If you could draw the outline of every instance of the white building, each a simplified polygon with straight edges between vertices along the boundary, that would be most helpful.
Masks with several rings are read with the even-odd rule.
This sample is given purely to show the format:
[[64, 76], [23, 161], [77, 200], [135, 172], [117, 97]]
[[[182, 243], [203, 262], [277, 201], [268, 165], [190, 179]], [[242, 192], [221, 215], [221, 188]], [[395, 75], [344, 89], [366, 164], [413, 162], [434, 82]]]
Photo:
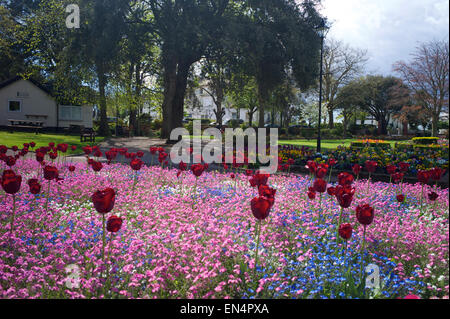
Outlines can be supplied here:
[[8, 126], [14, 122], [41, 122], [43, 128], [67, 128], [71, 125], [77, 125], [89, 128], [93, 128], [93, 110], [92, 106], [82, 105], [84, 106], [64, 105], [60, 105], [52, 95], [50, 91], [37, 82], [31, 79], [25, 81], [20, 77], [16, 77], [0, 84], [0, 126], [4, 127]]

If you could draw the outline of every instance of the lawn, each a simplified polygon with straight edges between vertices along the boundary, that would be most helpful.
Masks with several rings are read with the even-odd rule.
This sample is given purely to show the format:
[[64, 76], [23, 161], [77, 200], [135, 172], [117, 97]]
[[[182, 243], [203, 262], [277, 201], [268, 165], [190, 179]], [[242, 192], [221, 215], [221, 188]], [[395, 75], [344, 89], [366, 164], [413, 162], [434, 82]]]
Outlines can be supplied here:
[[[322, 140], [321, 145], [322, 149], [325, 149], [330, 150], [335, 149], [340, 145], [348, 147], [352, 142], [356, 142], [358, 140], [356, 139], [343, 139], [341, 140]], [[288, 145], [315, 147], [314, 148], [317, 146], [317, 140], [313, 139], [309, 140], [301, 139], [297, 139], [299, 140], [280, 140], [279, 143], [281, 145]], [[398, 143], [403, 141], [388, 141], [391, 145], [391, 147], [395, 147], [395, 143]]]
[[[70, 145], [76, 145], [77, 149], [74, 153], [79, 153], [82, 146], [97, 144], [103, 141], [104, 137], [96, 136], [96, 142], [94, 143], [87, 142], [81, 143], [79, 135], [50, 134], [39, 134], [37, 135], [31, 132], [16, 132], [12, 133], [1, 131], [0, 134], [0, 145], [6, 145], [7, 147], [11, 147], [15, 145], [19, 147], [19, 150], [23, 145], [23, 143], [34, 141], [36, 143], [36, 147], [47, 146], [49, 142], [60, 143], [66, 143]], [[73, 153], [69, 147], [67, 153], [69, 154]]]

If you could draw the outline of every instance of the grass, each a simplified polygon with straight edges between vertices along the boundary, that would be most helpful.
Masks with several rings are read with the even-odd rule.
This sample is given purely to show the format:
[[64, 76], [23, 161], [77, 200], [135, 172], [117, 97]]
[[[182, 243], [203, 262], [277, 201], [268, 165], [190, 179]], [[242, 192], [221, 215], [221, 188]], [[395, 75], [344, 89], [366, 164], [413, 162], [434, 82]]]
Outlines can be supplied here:
[[[104, 137], [96, 136], [96, 143], [86, 142], [80, 143], [80, 135], [49, 134], [45, 133], [36, 135], [32, 132], [16, 132], [12, 133], [3, 131], [0, 131], [0, 145], [6, 145], [7, 147], [11, 147], [15, 145], [21, 149], [24, 143], [28, 143], [32, 141], [36, 143], [35, 149], [42, 146], [48, 146], [48, 142], [53, 142], [56, 144], [65, 143], [69, 144], [69, 148], [66, 154], [77, 154], [81, 152], [81, 147], [88, 145], [94, 145], [98, 144], [104, 140]], [[77, 149], [74, 153], [70, 148], [71, 145], [77, 145]]]
[[[331, 150], [336, 149], [339, 145], [346, 146], [346, 147], [350, 146], [352, 142], [355, 142], [359, 140], [355, 139], [342, 139], [340, 140], [323, 140], [321, 141], [321, 145], [322, 149]], [[299, 140], [280, 140], [279, 143], [281, 145], [286, 145], [305, 146], [309, 147], [316, 148], [317, 144], [317, 140], [313, 139], [309, 140], [301, 139], [297, 139]], [[402, 142], [404, 141], [388, 141], [391, 145], [391, 147], [394, 147], [396, 142], [397, 143]]]

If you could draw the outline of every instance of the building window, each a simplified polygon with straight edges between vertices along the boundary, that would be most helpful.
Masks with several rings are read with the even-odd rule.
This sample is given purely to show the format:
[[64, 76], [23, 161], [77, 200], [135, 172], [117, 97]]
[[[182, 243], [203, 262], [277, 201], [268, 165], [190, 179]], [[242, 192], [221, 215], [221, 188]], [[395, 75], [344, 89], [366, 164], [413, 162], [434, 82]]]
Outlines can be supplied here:
[[21, 112], [21, 106], [22, 102], [19, 100], [12, 100], [8, 101], [8, 110], [11, 112]]
[[59, 109], [59, 118], [60, 120], [73, 121], [80, 121], [82, 120], [81, 111], [81, 106], [60, 106]]

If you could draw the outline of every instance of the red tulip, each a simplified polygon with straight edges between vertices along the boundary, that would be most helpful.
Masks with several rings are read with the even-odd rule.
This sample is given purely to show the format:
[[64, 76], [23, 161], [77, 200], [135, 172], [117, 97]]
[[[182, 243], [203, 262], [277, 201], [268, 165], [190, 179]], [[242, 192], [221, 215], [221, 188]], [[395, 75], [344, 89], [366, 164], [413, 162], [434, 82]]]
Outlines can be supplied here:
[[144, 163], [143, 162], [143, 161], [138, 158], [134, 158], [136, 159], [131, 160], [130, 165], [133, 170], [138, 171], [139, 171]]
[[328, 195], [333, 196], [335, 195], [335, 187], [328, 187], [327, 190]]
[[49, 181], [57, 178], [58, 176], [58, 171], [56, 167], [52, 166], [45, 166], [44, 169], [44, 178]]
[[396, 197], [397, 201], [401, 203], [404, 202], [405, 198], [406, 197], [402, 194], [398, 194]]
[[10, 167], [14, 166], [16, 162], [16, 158], [12, 156], [7, 156], [5, 159], [5, 161], [6, 165]]
[[327, 174], [328, 170], [328, 164], [324, 164], [322, 163], [317, 166], [315, 174], [317, 178], [322, 178]]
[[430, 178], [434, 181], [439, 181], [442, 177], [445, 171], [443, 169], [436, 167], [430, 170]]
[[361, 224], [366, 226], [371, 224], [373, 222], [374, 216], [374, 209], [370, 206], [368, 204], [364, 204], [362, 205], [358, 205], [356, 208], [356, 215], [357, 219]]
[[400, 172], [404, 173], [407, 172], [410, 166], [410, 164], [409, 163], [401, 162], [399, 164], [399, 168]]
[[397, 172], [393, 174], [392, 177], [392, 181], [395, 183], [399, 182], [403, 179], [404, 175], [404, 173], [398, 172]]
[[347, 240], [351, 238], [353, 229], [351, 225], [347, 223], [345, 224], [341, 224], [339, 227], [338, 232], [341, 238]]
[[114, 215], [112, 216], [110, 216], [107, 221], [107, 225], [106, 227], [108, 231], [114, 233], [119, 231], [120, 230], [123, 223], [123, 219]]
[[30, 147], [33, 148], [37, 145], [36, 144], [33, 140], [31, 143], [30, 141]]
[[136, 153], [137, 157], [142, 158], [144, 156], [144, 152], [140, 151], [139, 151]]
[[41, 152], [36, 152], [35, 157], [36, 155], [36, 160], [41, 163], [44, 161], [45, 154]]
[[191, 170], [196, 177], [200, 177], [203, 173], [205, 169], [205, 168], [202, 164], [198, 163], [199, 164], [194, 164], [191, 166]]
[[270, 211], [271, 205], [270, 201], [267, 198], [263, 197], [256, 197], [251, 200], [251, 209], [254, 216], [256, 218], [259, 220], [263, 220], [268, 217]]
[[92, 165], [92, 169], [96, 172], [98, 172], [103, 168], [103, 164], [100, 162], [93, 160], [92, 159], [91, 167]]
[[94, 193], [91, 198], [95, 208], [100, 214], [105, 214], [109, 212], [113, 209], [115, 201], [115, 192], [112, 188], [108, 188], [102, 191], [99, 190]]
[[68, 167], [68, 168], [70, 172], [74, 172], [75, 170], [75, 166], [72, 165]]
[[330, 158], [328, 161], [328, 165], [331, 166], [335, 166], [337, 162], [334, 158]]
[[355, 188], [352, 187], [348, 185], [345, 186], [339, 185], [335, 187], [335, 195], [338, 201], [339, 205], [343, 208], [347, 208], [351, 205], [355, 191]]
[[270, 202], [272, 208], [275, 198], [276, 190], [265, 185], [260, 185], [258, 189], [259, 195], [259, 196], [264, 197]]
[[83, 152], [87, 155], [91, 154], [92, 150], [93, 149], [89, 146], [86, 146], [82, 147]]
[[435, 201], [439, 196], [437, 193], [433, 192], [432, 192], [428, 194], [428, 197], [430, 201]]
[[397, 168], [395, 165], [387, 165], [386, 168], [386, 170], [389, 175], [393, 175], [396, 172]]
[[182, 161], [179, 163], [179, 167], [180, 171], [185, 171], [187, 168], [187, 164]]
[[338, 184], [343, 186], [347, 185], [351, 185], [352, 184], [354, 180], [354, 176], [346, 172], [343, 172], [338, 175]]
[[157, 148], [155, 147], [150, 147], [150, 153], [153, 155], [155, 155], [157, 151]]
[[235, 174], [233, 173], [230, 175], [231, 179], [235, 179]]
[[4, 145], [0, 145], [0, 154], [6, 154], [8, 150], [8, 148]]
[[28, 182], [29, 187], [30, 189], [30, 193], [35, 194], [33, 195], [39, 194], [41, 190], [41, 186], [37, 179], [30, 179]]
[[257, 173], [251, 177], [249, 181], [251, 186], [254, 187], [258, 187], [261, 185], [267, 185], [268, 178], [271, 176], [268, 174], [260, 174], [259, 172]]
[[360, 165], [356, 164], [354, 164], [352, 168], [353, 173], [358, 176], [362, 168]]
[[15, 145], [10, 148], [15, 152], [17, 152], [18, 148], [19, 147]]
[[248, 168], [245, 172], [245, 175], [248, 176], [252, 176], [253, 175], [253, 171], [249, 169]]
[[423, 170], [419, 170], [417, 174], [418, 181], [422, 184], [427, 184], [429, 180], [430, 176], [430, 172], [428, 171]]
[[309, 169], [310, 173], [313, 174], [316, 172], [317, 168], [317, 163], [313, 161], [309, 160], [307, 163], [306, 168]]
[[322, 193], [326, 192], [327, 186], [327, 182], [324, 180], [320, 178], [319, 178], [315, 180], [313, 184], [313, 187], [316, 192]]
[[74, 151], [78, 148], [77, 147], [76, 145], [72, 145], [71, 148], [72, 151]]
[[55, 152], [51, 152], [50, 154], [49, 152], [49, 157], [54, 160], [55, 159], [57, 158], [58, 154]]
[[316, 196], [316, 193], [313, 187], [309, 187], [308, 190], [307, 195], [310, 200], [314, 200]]
[[6, 193], [10, 194], [14, 194], [18, 192], [20, 189], [22, 178], [21, 176], [16, 174], [14, 171], [10, 170], [5, 170], [2, 175], [1, 183], [2, 187]]
[[373, 173], [375, 172], [378, 165], [379, 164], [375, 161], [366, 161], [365, 164], [365, 168], [368, 172]]

